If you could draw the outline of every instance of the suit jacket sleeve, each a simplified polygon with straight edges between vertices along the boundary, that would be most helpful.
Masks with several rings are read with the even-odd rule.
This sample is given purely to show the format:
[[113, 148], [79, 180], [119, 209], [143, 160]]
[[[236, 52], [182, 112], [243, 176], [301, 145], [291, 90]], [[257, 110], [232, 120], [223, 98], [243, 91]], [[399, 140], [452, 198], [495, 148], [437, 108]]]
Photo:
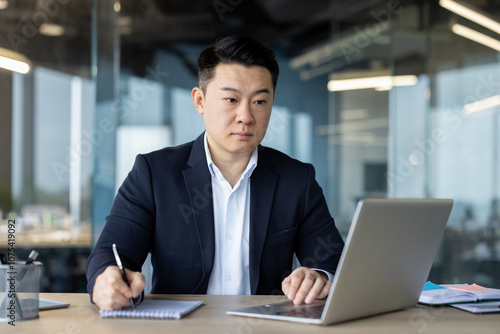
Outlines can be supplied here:
[[297, 238], [295, 247], [297, 257], [302, 266], [324, 270], [334, 274], [336, 270], [344, 244], [342, 239], [329, 212], [326, 201], [321, 188], [315, 179], [315, 172], [313, 166], [309, 164], [307, 183], [302, 220], [298, 228]]
[[92, 295], [96, 277], [109, 266], [116, 264], [111, 248], [113, 243], [117, 245], [124, 267], [139, 272], [151, 248], [154, 233], [155, 219], [155, 200], [153, 194], [150, 168], [144, 156], [138, 154], [133, 168], [123, 183], [119, 190], [103, 230], [94, 249], [87, 262], [86, 271], [88, 281], [87, 290]]

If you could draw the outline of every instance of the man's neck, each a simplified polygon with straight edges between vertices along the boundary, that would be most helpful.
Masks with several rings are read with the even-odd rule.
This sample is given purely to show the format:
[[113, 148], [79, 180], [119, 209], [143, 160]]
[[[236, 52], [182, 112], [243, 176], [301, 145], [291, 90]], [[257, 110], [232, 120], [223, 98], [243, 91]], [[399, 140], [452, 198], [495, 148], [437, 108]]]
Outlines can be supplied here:
[[240, 155], [234, 155], [232, 154], [227, 156], [215, 154], [211, 151], [212, 160], [217, 167], [221, 172], [224, 177], [229, 183], [231, 185], [232, 189], [238, 181], [245, 170], [247, 166], [251, 156], [252, 152], [248, 153], [243, 153]]

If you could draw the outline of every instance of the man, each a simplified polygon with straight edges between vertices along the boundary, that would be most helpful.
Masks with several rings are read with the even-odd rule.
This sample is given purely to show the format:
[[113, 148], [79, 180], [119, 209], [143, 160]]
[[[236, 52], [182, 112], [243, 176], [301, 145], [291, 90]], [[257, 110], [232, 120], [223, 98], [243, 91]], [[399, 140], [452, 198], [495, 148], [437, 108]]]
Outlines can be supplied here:
[[[201, 53], [198, 61], [200, 85], [192, 90], [192, 98], [197, 110], [203, 117], [206, 131], [193, 142], [138, 156], [132, 170], [120, 188], [103, 231], [87, 264], [88, 289], [94, 303], [102, 309], [118, 309], [129, 305], [129, 298], [139, 297], [144, 289], [145, 278], [139, 271], [150, 251], [153, 266], [152, 293], [271, 294], [282, 292], [296, 304], [326, 297], [343, 247], [343, 242], [330, 215], [321, 189], [315, 180], [314, 168], [272, 149], [259, 146], [266, 132], [271, 113], [279, 69], [274, 53], [255, 40], [247, 37], [226, 37]], [[117, 267], [111, 249], [113, 243], [117, 243], [130, 285], [125, 284]], [[303, 266], [291, 272], [294, 252]]]

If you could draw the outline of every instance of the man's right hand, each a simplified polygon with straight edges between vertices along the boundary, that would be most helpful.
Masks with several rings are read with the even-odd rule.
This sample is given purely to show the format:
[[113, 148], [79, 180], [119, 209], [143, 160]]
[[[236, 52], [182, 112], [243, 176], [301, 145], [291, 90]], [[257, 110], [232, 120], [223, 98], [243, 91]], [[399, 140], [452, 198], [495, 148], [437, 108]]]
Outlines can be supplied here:
[[102, 310], [116, 310], [130, 305], [130, 298], [136, 298], [141, 294], [145, 286], [145, 276], [139, 272], [135, 272], [125, 269], [125, 273], [130, 284], [130, 287], [123, 281], [121, 272], [117, 266], [108, 266], [104, 272], [99, 275], [96, 279], [92, 296], [93, 296], [93, 302]]

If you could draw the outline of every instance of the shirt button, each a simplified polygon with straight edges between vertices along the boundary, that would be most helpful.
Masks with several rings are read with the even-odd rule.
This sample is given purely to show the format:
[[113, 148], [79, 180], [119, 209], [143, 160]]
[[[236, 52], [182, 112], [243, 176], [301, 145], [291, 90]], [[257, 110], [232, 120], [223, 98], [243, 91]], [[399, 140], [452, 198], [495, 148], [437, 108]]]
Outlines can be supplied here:
[[232, 240], [233, 238], [232, 233], [231, 235], [230, 233], [226, 235], [226, 239], [228, 240]]
[[225, 277], [227, 281], [231, 281], [232, 279], [233, 278], [229, 275], [228, 275]]

